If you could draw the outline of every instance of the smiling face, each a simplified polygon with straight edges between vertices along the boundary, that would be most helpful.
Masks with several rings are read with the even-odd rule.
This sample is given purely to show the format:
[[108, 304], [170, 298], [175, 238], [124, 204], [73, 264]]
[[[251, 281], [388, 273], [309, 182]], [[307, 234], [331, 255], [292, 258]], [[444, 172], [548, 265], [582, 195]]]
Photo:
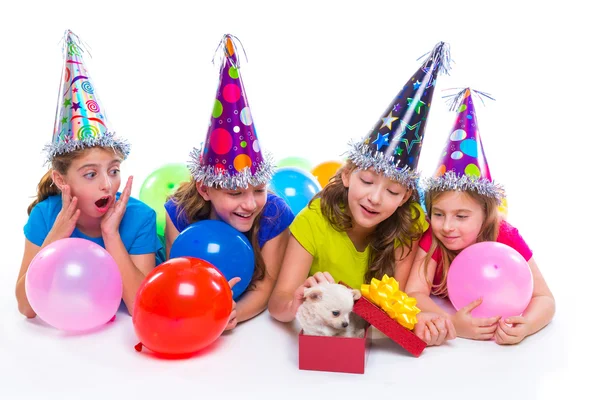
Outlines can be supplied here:
[[248, 232], [252, 227], [254, 221], [265, 205], [267, 197], [266, 185], [254, 186], [250, 186], [246, 189], [241, 188], [236, 190], [220, 189], [208, 187], [199, 182], [196, 186], [198, 193], [202, 196], [204, 200], [211, 202], [211, 219], [222, 220], [241, 232]]
[[366, 170], [354, 169], [355, 170], [342, 172], [342, 180], [345, 187], [348, 188], [348, 203], [353, 223], [367, 230], [374, 230], [378, 224], [385, 220], [389, 217], [410, 198], [412, 191], [407, 189], [404, 185], [391, 180], [381, 174], [376, 173], [371, 169]]
[[485, 218], [485, 214], [482, 205], [466, 193], [458, 191], [448, 191], [442, 193], [436, 197], [431, 206], [431, 226], [433, 234], [440, 240], [445, 247], [450, 250], [457, 251], [461, 250], [475, 243], [481, 231]]
[[120, 172], [121, 157], [112, 150], [99, 147], [94, 147], [85, 150], [80, 156], [74, 159], [64, 175], [53, 170], [53, 181], [60, 188], [64, 185], [70, 186], [71, 196], [78, 198], [78, 207], [81, 211], [81, 219], [99, 219], [104, 215], [115, 200], [115, 196], [120, 186], [121, 181]]

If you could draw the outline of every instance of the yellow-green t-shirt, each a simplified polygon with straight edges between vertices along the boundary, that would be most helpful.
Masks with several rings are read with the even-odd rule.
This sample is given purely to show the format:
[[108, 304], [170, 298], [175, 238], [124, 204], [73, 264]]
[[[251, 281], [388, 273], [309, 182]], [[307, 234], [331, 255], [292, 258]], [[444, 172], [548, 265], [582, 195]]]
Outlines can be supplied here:
[[[290, 227], [290, 231], [302, 246], [313, 256], [313, 260], [310, 271], [311, 276], [318, 272], [329, 272], [337, 282], [341, 281], [358, 290], [364, 282], [364, 276], [368, 267], [371, 245], [361, 252], [357, 250], [346, 232], [336, 231], [321, 213], [320, 198], [313, 201], [310, 207], [304, 208], [295, 218]], [[428, 227], [424, 212], [418, 203], [414, 202], [410, 205], [421, 213], [418, 221], [424, 232]], [[396, 247], [401, 243], [396, 240]]]

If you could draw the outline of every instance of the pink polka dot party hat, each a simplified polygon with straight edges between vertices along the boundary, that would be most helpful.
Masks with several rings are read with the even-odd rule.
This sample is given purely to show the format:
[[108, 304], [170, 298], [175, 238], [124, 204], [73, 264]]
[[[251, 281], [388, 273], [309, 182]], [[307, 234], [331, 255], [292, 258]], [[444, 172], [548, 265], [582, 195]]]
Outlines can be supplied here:
[[222, 39], [217, 50], [222, 52], [222, 62], [218, 87], [210, 121], [210, 125], [204, 142], [200, 148], [195, 148], [191, 154], [190, 171], [197, 182], [202, 182], [209, 187], [218, 187], [227, 189], [246, 188], [250, 185], [255, 186], [268, 183], [274, 172], [274, 165], [269, 156], [263, 153], [257, 135], [251, 111], [241, 78], [238, 48], [242, 46], [237, 38], [229, 34], [225, 34]]
[[473, 100], [473, 93], [480, 96], [490, 97], [485, 93], [476, 91], [469, 88], [465, 88], [453, 96], [451, 108], [457, 112], [456, 121], [447, 141], [434, 176], [424, 181], [424, 190], [446, 191], [450, 190], [473, 191], [496, 199], [499, 204], [505, 195], [503, 187], [493, 181], [485, 154], [478, 126]]

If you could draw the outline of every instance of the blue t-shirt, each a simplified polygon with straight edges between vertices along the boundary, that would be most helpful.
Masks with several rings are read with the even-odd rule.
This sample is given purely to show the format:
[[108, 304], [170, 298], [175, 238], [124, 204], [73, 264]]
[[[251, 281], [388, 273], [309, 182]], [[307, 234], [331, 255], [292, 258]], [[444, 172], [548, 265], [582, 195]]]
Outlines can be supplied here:
[[[258, 237], [259, 247], [262, 248], [266, 242], [274, 238], [284, 231], [290, 225], [294, 218], [292, 211], [283, 199], [268, 192], [266, 203], [263, 212], [258, 232]], [[165, 204], [165, 208], [176, 229], [181, 232], [190, 225], [187, 217], [184, 212], [179, 212], [180, 210], [171, 198]], [[245, 235], [248, 236], [250, 232], [246, 232]]]
[[[157, 265], [165, 260], [163, 248], [157, 234], [155, 211], [144, 203], [130, 196], [119, 228], [119, 232], [124, 246], [130, 255], [138, 255], [152, 253], [156, 254]], [[54, 195], [37, 204], [32, 210], [24, 229], [25, 236], [29, 241], [38, 246], [42, 245], [46, 237], [52, 228], [57, 217], [62, 208], [62, 200], [61, 195]], [[84, 234], [76, 227], [70, 237], [75, 238], [81, 238], [89, 240], [105, 248], [102, 237], [90, 237]], [[121, 194], [117, 193], [117, 200]]]

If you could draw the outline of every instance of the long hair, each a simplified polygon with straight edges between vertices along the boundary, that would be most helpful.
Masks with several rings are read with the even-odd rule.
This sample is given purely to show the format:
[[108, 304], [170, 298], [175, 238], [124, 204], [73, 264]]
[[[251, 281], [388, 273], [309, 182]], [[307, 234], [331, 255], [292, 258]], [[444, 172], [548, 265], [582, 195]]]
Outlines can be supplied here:
[[[192, 177], [189, 182], [182, 183], [171, 197], [177, 206], [178, 211], [177, 218], [184, 217], [190, 224], [209, 218], [212, 206], [210, 201], [205, 201], [203, 197], [198, 193], [195, 180]], [[260, 228], [260, 222], [263, 216], [264, 208], [256, 217], [249, 232], [249, 240], [252, 246], [255, 260], [255, 268], [249, 290], [255, 289], [255, 282], [263, 280], [267, 273], [265, 261], [262, 256], [258, 238], [258, 232]]]
[[[369, 266], [364, 277], [364, 282], [368, 283], [373, 278], [381, 279], [383, 275], [394, 276], [396, 260], [395, 255], [395, 244], [398, 240], [402, 249], [400, 260], [408, 256], [412, 248], [412, 244], [421, 237], [424, 228], [418, 224], [420, 216], [420, 211], [412, 207], [411, 203], [418, 200], [418, 195], [415, 190], [409, 199], [389, 217], [378, 224], [375, 230], [369, 238], [371, 249], [369, 260]], [[323, 190], [315, 196], [311, 202], [316, 198], [321, 198], [321, 212], [335, 230], [345, 232], [352, 228], [352, 220], [348, 205], [348, 189], [343, 184], [342, 175], [352, 173], [357, 167], [350, 160], [333, 176]]]
[[[56, 171], [62, 175], [66, 175], [69, 168], [74, 161], [85, 154], [90, 148], [84, 148], [63, 154], [54, 156], [49, 169], [43, 176], [37, 186], [37, 192], [36, 199], [28, 206], [27, 213], [30, 214], [35, 205], [45, 200], [50, 196], [57, 195], [61, 193], [58, 187], [53, 183], [52, 176], [52, 172]], [[123, 159], [125, 154], [111, 147], [98, 147], [108, 151], [113, 151]]]
[[[478, 203], [482, 208], [484, 212], [484, 220], [477, 238], [476, 242], [493, 241], [497, 240], [499, 229], [499, 217], [496, 200], [490, 197], [482, 195], [476, 192], [468, 191], [462, 191], [467, 195]], [[445, 247], [442, 242], [437, 239], [433, 232], [431, 246], [424, 259], [423, 264], [425, 267], [424, 276], [428, 276], [429, 263], [435, 251], [439, 248], [441, 253], [441, 265], [437, 264], [437, 268], [442, 268], [441, 281], [437, 284], [428, 281], [428, 284], [432, 286], [432, 294], [443, 297], [447, 296], [447, 279], [448, 271], [452, 262], [459, 252], [450, 250]], [[436, 201], [445, 192], [431, 190], [426, 193], [425, 200], [428, 215], [432, 216], [432, 208]]]

